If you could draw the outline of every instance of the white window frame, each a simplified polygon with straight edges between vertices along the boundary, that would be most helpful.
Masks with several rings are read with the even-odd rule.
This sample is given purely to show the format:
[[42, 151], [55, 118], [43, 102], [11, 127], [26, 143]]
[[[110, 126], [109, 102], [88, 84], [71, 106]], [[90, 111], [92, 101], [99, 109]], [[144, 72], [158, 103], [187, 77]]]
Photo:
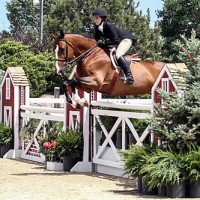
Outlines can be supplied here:
[[9, 100], [10, 98], [11, 89], [10, 84], [11, 86], [10, 82], [10, 78], [6, 78], [6, 99]]
[[[161, 81], [161, 85], [162, 91], [167, 92], [165, 93], [169, 93], [169, 78], [162, 78]], [[162, 106], [164, 101], [162, 98], [161, 100], [161, 104]]]
[[[69, 127], [74, 130], [79, 131], [80, 131], [80, 111], [70, 111], [69, 114], [69, 121], [70, 119], [69, 123]], [[73, 118], [76, 117], [76, 119]]]
[[12, 128], [12, 107], [10, 106], [5, 106], [4, 109], [4, 123], [11, 128]]

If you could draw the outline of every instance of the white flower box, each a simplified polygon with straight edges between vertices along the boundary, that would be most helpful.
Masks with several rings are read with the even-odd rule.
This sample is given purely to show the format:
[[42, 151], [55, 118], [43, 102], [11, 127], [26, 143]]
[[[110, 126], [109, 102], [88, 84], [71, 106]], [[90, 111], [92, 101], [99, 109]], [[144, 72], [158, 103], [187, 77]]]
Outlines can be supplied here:
[[57, 162], [51, 162], [47, 161], [47, 170], [54, 171], [63, 171], [63, 163]]

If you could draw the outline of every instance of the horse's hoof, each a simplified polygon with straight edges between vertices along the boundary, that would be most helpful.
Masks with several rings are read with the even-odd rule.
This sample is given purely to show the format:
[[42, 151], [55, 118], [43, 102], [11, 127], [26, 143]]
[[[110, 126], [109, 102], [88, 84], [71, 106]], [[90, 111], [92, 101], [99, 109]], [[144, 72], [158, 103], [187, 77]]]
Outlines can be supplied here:
[[88, 102], [85, 102], [84, 106], [86, 107], [90, 107], [89, 106]]
[[76, 105], [76, 109], [81, 109], [81, 106], [78, 102]]
[[81, 98], [78, 103], [82, 106], [88, 106], [88, 103], [86, 99], [82, 98]]

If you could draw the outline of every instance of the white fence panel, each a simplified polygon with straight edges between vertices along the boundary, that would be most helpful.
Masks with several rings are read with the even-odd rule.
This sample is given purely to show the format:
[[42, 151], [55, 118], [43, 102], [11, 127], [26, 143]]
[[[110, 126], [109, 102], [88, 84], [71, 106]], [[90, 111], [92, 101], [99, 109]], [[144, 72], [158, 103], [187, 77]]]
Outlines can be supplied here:
[[[40, 104], [44, 105], [45, 103], [45, 106], [41, 106], [23, 105], [20, 107], [21, 111], [22, 123], [24, 127], [30, 119], [38, 119], [39, 121], [37, 126], [33, 134], [33, 138], [30, 139], [29, 143], [25, 144], [25, 141], [22, 141], [22, 153], [21, 157], [26, 159], [35, 161], [40, 162], [44, 162], [45, 158], [43, 154], [39, 153], [39, 142], [37, 138], [39, 131], [43, 128], [44, 135], [46, 133], [45, 126], [48, 122], [49, 121], [56, 121], [63, 122], [63, 129], [65, 129], [65, 119], [66, 121], [65, 114], [65, 103], [64, 99], [44, 98], [29, 98], [29, 103], [36, 105]], [[53, 107], [55, 103], [57, 103], [62, 104], [62, 108], [55, 108]], [[51, 104], [52, 107], [46, 107], [48, 106]]]
[[[130, 135], [134, 138], [136, 145], [143, 145], [144, 141], [149, 134], [149, 124], [146, 128], [143, 133], [139, 136], [139, 135], [132, 123], [131, 120], [140, 119], [150, 119], [152, 112], [152, 106], [151, 99], [135, 100], [123, 100], [113, 99], [111, 100], [94, 101], [90, 103], [92, 104], [91, 113], [93, 116], [93, 162], [95, 165], [97, 172], [119, 176], [123, 176], [124, 172], [123, 168], [124, 168], [121, 155], [120, 155], [119, 151], [126, 149], [127, 145], [127, 138], [126, 127], [128, 127], [130, 131]], [[113, 126], [110, 130], [107, 130], [106, 126], [103, 124], [102, 119], [105, 117], [114, 117], [116, 120]], [[119, 141], [114, 142], [112, 138], [115, 135]], [[115, 108], [119, 110], [105, 110], [105, 108]], [[97, 124], [100, 128], [100, 130], [97, 130]], [[121, 144], [119, 148], [117, 145], [117, 143]], [[119, 128], [122, 132], [117, 132]], [[106, 138], [103, 140], [102, 138]]]

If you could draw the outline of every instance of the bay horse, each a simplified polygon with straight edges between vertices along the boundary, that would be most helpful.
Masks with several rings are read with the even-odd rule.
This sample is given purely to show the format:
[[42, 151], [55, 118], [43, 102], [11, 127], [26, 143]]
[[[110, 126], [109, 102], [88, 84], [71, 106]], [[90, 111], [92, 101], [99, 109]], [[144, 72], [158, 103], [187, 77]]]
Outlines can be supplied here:
[[110, 57], [105, 49], [98, 47], [94, 39], [77, 34], [65, 34], [62, 30], [59, 35], [52, 34], [52, 38], [54, 39], [54, 48], [56, 60], [56, 73], [60, 75], [64, 74], [66, 67], [70, 62], [71, 59], [78, 64], [77, 65], [76, 72], [77, 76], [73, 77], [64, 82], [65, 84], [72, 87], [72, 101], [75, 107], [80, 106], [88, 105], [88, 103], [85, 99], [81, 99], [75, 92], [75, 88], [80, 89], [87, 92], [96, 91], [113, 96], [139, 95], [151, 93], [151, 89], [157, 78], [161, 70], [165, 63], [157, 61], [142, 61], [132, 62], [130, 67], [134, 78], [134, 84], [127, 84], [120, 78], [119, 74], [113, 66]]

